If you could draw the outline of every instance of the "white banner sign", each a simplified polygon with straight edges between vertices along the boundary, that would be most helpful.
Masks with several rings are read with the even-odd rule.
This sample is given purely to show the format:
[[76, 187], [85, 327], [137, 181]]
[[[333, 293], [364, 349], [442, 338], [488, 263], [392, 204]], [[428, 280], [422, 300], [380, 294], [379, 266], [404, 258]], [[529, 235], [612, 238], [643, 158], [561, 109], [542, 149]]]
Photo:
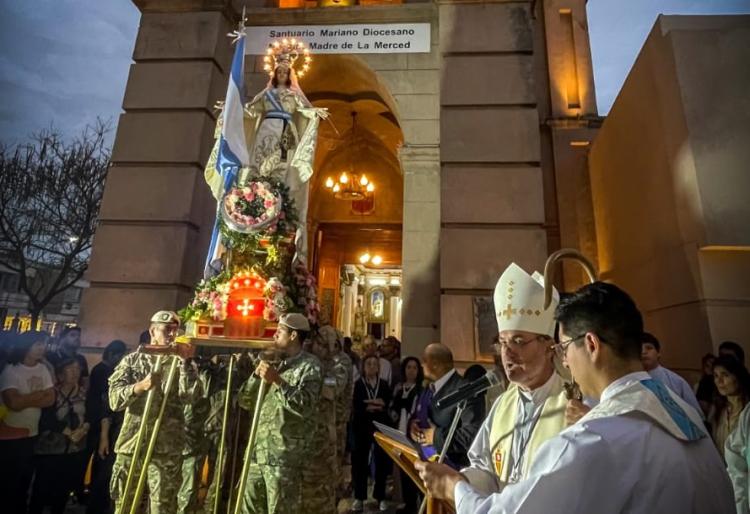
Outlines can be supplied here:
[[412, 23], [410, 24], [367, 24], [300, 26], [268, 26], [262, 27], [252, 26], [246, 27], [246, 55], [261, 55], [266, 53], [269, 43], [276, 40], [293, 38], [303, 41], [310, 49], [313, 54], [399, 53], [430, 53], [430, 23]]

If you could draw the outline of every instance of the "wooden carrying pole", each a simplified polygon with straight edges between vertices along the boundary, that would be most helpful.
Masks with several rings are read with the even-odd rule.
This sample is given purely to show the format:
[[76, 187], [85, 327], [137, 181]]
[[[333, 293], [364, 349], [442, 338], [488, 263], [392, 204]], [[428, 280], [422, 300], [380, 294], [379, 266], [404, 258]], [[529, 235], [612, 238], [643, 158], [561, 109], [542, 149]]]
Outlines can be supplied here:
[[173, 355], [167, 378], [167, 382], [164, 393], [159, 412], [154, 424], [139, 478], [130, 511], [130, 514], [136, 514], [138, 509], [148, 473], [147, 471], [153, 454], [166, 407], [169, 400], [169, 396], [174, 380], [174, 376], [180, 359]]
[[228, 421], [231, 403], [232, 379], [233, 379], [235, 358], [232, 354], [229, 361], [227, 374], [227, 381], [222, 421], [221, 440], [220, 438], [219, 450], [215, 466], [213, 484], [215, 487], [214, 497], [213, 514], [218, 514], [221, 494], [221, 488], [223, 476], [223, 469], [225, 465], [225, 451], [228, 426]]
[[254, 412], [247, 446], [245, 452], [235, 506], [234, 514], [240, 514], [245, 490], [247, 482], [247, 476], [258, 429], [261, 410], [266, 393], [268, 389], [268, 383], [263, 379], [259, 379], [260, 383]]
[[[135, 470], [138, 465], [138, 461], [141, 453], [143, 441], [147, 430], [151, 407], [153, 403], [153, 399], [155, 394], [154, 389], [150, 389], [147, 394], [146, 401], [141, 418], [141, 424], [137, 434], [135, 447], [131, 459], [131, 463], [128, 472], [125, 486], [120, 504], [116, 514], [122, 514], [129, 511], [126, 507], [129, 496], [133, 485], [133, 481], [135, 474]], [[156, 375], [160, 373], [163, 361], [163, 356], [158, 355], [152, 373]]]

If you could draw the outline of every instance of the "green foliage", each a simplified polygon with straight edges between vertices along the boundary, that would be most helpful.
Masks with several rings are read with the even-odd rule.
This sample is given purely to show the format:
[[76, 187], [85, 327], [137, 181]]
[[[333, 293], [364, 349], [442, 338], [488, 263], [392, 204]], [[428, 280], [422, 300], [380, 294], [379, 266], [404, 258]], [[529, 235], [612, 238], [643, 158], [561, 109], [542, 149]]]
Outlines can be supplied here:
[[[263, 231], [251, 233], [242, 233], [231, 229], [224, 221], [220, 219], [220, 227], [222, 239], [231, 252], [231, 268], [235, 270], [241, 268], [248, 268], [252, 269], [267, 279], [274, 276], [285, 276], [291, 271], [284, 269], [284, 265], [289, 263], [289, 258], [294, 250], [289, 248], [290, 235], [292, 239], [299, 219], [294, 201], [290, 196], [288, 186], [281, 181], [265, 178], [261, 180], [268, 184], [273, 191], [282, 198], [282, 213], [274, 225]], [[261, 212], [262, 204], [255, 205], [255, 201], [247, 203], [248, 214], [256, 216]]]

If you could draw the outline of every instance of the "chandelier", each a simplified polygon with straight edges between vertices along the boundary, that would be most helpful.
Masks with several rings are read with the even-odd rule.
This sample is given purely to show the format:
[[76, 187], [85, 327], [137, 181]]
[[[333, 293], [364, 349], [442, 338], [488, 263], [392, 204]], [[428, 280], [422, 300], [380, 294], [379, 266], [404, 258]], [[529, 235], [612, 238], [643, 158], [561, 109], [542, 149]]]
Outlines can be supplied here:
[[349, 167], [349, 171], [343, 171], [336, 180], [329, 176], [325, 182], [325, 187], [330, 190], [336, 199], [351, 201], [359, 201], [371, 196], [375, 189], [375, 184], [364, 175], [355, 173], [354, 163], [356, 135], [356, 112], [352, 112], [352, 120], [351, 139], [348, 145], [350, 149], [352, 157], [351, 163]]
[[351, 200], [355, 201], [364, 199], [368, 194], [374, 192], [374, 185], [363, 173], [361, 176], [357, 174], [342, 172], [336, 181], [330, 177], [326, 178], [325, 186], [332, 191], [335, 198], [343, 200]]

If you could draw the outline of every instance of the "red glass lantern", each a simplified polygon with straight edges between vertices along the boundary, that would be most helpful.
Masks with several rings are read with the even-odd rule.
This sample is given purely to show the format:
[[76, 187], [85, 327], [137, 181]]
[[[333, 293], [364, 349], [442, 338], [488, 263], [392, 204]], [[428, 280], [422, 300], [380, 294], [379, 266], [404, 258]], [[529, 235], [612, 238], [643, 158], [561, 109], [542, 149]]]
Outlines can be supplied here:
[[227, 308], [227, 317], [224, 323], [224, 336], [232, 338], [259, 338], [265, 336], [265, 323], [263, 316], [265, 301], [263, 292], [266, 285], [265, 279], [252, 272], [240, 272], [231, 279]]

